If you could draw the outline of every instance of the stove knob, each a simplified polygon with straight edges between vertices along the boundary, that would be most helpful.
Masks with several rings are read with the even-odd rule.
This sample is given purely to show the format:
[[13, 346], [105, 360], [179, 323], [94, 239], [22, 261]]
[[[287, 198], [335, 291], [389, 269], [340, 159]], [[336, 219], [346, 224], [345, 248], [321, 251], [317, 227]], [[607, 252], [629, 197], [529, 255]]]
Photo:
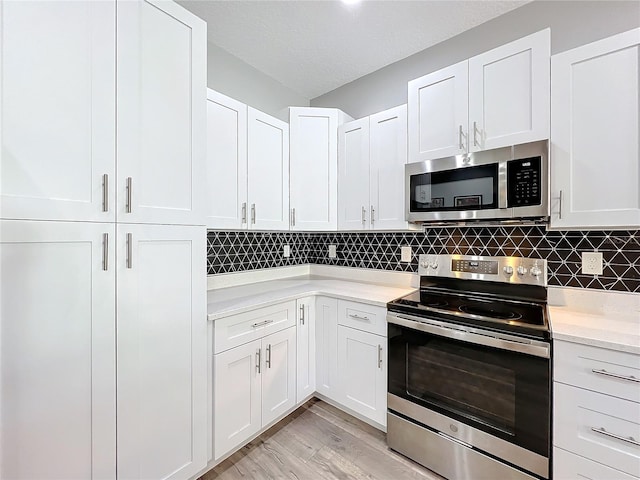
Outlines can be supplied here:
[[523, 266], [521, 265], [517, 267], [517, 272], [519, 276], [522, 276], [526, 274], [527, 273], [527, 269]]
[[530, 272], [532, 276], [537, 277], [541, 275], [542, 274], [542, 270], [537, 266], [534, 265], [531, 269]]
[[507, 266], [503, 267], [503, 270], [506, 275], [511, 276], [513, 273], [513, 267], [511, 266]]
[[421, 261], [420, 263], [420, 267], [425, 268], [425, 269], [429, 267], [429, 265], [428, 261]]
[[435, 270], [436, 269], [438, 268], [438, 264], [437, 261], [433, 261], [430, 265], [430, 268]]

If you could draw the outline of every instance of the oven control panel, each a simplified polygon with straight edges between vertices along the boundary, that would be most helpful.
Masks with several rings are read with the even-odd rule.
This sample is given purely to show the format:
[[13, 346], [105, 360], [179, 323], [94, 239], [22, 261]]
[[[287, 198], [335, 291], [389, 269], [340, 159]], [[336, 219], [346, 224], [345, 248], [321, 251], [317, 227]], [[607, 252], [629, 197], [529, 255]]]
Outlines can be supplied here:
[[541, 157], [533, 157], [531, 158], [507, 161], [508, 207], [521, 207], [541, 204], [541, 199], [542, 187], [541, 182], [542, 178]]
[[448, 277], [465, 279], [484, 280], [507, 283], [547, 286], [547, 262], [543, 259], [516, 257], [497, 257], [462, 255], [423, 255], [419, 255], [419, 266], [418, 273], [422, 276]]

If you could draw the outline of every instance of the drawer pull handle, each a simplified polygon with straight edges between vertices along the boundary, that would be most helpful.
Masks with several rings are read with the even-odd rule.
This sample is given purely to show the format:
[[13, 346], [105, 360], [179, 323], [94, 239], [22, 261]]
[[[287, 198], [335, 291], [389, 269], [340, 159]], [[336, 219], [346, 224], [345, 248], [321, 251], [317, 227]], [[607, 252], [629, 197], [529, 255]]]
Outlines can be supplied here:
[[348, 316], [355, 319], [360, 320], [366, 321], [370, 321], [369, 317], [365, 316], [361, 316], [356, 314], [349, 314]]
[[624, 380], [640, 383], [640, 379], [632, 375], [627, 376], [611, 372], [609, 372], [604, 369], [596, 370], [598, 369], [592, 369], [592, 372], [596, 374], [607, 376]]
[[264, 320], [266, 321], [259, 322], [252, 324], [252, 328], [256, 328], [262, 326], [272, 323], [273, 323], [273, 320]]
[[640, 442], [633, 437], [629, 436], [630, 437], [625, 437], [606, 431], [604, 427], [598, 428], [592, 427], [591, 430], [596, 433], [603, 435], [623, 441], [640, 447]]

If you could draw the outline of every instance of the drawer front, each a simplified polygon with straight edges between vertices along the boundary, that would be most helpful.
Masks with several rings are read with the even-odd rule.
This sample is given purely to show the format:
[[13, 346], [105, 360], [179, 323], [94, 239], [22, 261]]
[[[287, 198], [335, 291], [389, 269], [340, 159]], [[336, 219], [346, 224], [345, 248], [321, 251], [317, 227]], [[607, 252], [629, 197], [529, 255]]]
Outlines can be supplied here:
[[560, 341], [555, 341], [554, 346], [554, 381], [561, 382], [640, 403], [640, 356], [601, 348]]
[[579, 456], [556, 447], [553, 451], [553, 467], [555, 480], [573, 480], [577, 479], [594, 480], [637, 480], [637, 478], [583, 457]]
[[635, 476], [640, 476], [640, 446], [636, 444], [640, 439], [640, 404], [558, 383], [554, 383], [554, 445], [613, 468]]
[[296, 326], [296, 301], [290, 301], [219, 319], [214, 322], [214, 353], [218, 353], [263, 337], [292, 326]]
[[355, 302], [339, 300], [338, 305], [338, 323], [341, 325], [387, 337], [386, 308]]

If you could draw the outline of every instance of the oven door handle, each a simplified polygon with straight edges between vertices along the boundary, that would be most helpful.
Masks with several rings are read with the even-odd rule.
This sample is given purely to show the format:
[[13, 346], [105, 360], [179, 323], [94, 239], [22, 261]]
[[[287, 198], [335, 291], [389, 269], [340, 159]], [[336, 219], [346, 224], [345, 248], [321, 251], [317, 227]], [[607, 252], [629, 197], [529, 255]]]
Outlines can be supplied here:
[[449, 338], [475, 344], [522, 353], [538, 357], [546, 358], [550, 358], [550, 347], [547, 343], [533, 340], [523, 339], [506, 335], [498, 334], [493, 335], [489, 332], [483, 333], [476, 329], [471, 330], [458, 325], [452, 327], [445, 323], [434, 320], [418, 318], [414, 319], [408, 316], [403, 316], [395, 314], [387, 314], [387, 321], [388, 323], [420, 331], [438, 336]]

